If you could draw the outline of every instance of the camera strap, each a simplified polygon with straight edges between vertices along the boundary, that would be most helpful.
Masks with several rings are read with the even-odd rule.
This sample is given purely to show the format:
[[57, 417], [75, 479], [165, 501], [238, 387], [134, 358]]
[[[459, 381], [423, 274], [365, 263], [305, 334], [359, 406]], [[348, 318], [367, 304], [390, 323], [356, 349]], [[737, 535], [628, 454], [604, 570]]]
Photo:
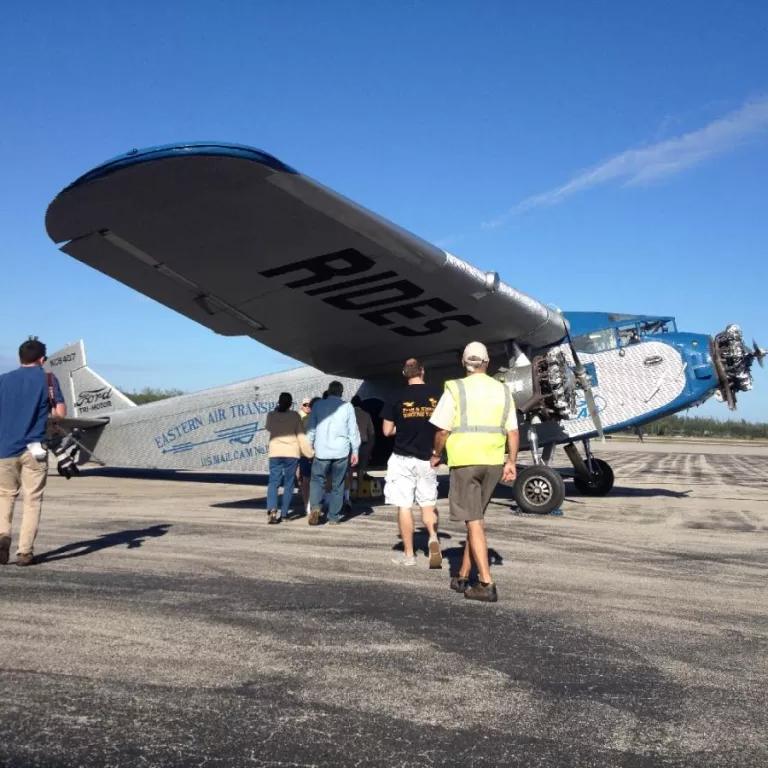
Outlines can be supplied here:
[[47, 389], [49, 402], [52, 409], [55, 408], [56, 404], [54, 378], [54, 374], [47, 372], [46, 375]]

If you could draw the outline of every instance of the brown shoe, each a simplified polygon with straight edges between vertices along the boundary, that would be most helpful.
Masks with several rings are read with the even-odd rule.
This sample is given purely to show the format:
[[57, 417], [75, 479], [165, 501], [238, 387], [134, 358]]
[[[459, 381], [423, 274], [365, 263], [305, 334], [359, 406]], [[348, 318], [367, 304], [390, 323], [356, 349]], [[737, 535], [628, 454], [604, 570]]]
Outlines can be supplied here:
[[8, 563], [11, 544], [11, 538], [8, 536], [2, 536], [0, 539], [0, 565], [4, 565]]
[[31, 553], [17, 553], [16, 565], [23, 566], [28, 566], [32, 564], [35, 556]]
[[452, 577], [450, 583], [450, 588], [456, 592], [463, 593], [469, 586], [469, 582], [468, 578], [462, 577], [459, 573], [459, 575]]
[[318, 508], [313, 508], [310, 512], [308, 519], [308, 524], [314, 526], [319, 525], [321, 518], [322, 514], [322, 510]]
[[434, 540], [429, 542], [428, 548], [429, 552], [429, 569], [438, 569], [442, 568], [442, 556], [439, 541]]
[[471, 600], [490, 602], [498, 602], [498, 597], [495, 583], [482, 584], [482, 582], [478, 582], [464, 590], [464, 597]]

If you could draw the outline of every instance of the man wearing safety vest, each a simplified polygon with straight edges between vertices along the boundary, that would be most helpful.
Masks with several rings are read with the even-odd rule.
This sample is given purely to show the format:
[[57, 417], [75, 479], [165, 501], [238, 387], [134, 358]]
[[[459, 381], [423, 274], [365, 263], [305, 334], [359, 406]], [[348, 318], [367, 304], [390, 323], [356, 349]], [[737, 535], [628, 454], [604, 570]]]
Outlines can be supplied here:
[[[498, 599], [496, 586], [491, 579], [486, 538], [484, 530], [484, 514], [499, 481], [512, 482], [516, 476], [516, 461], [519, 443], [515, 406], [509, 387], [487, 375], [489, 360], [487, 349], [481, 342], [471, 342], [464, 351], [461, 359], [467, 373], [466, 378], [448, 382], [430, 421], [437, 427], [431, 463], [436, 468], [440, 463], [443, 449], [447, 448], [450, 477], [449, 503], [451, 520], [466, 522], [467, 538], [459, 574], [451, 580], [451, 588], [464, 594], [467, 599], [494, 602]], [[473, 558], [478, 570], [479, 583], [469, 586], [469, 575]]]

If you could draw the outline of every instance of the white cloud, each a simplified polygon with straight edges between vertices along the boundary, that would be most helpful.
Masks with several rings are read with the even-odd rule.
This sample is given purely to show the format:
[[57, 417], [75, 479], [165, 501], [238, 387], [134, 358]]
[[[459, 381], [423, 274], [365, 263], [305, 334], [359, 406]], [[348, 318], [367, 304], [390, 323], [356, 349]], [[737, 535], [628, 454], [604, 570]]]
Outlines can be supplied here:
[[733, 150], [750, 138], [754, 138], [768, 130], [768, 97], [745, 103], [742, 107], [715, 120], [698, 130], [658, 142], [647, 147], [627, 150], [578, 175], [563, 185], [549, 191], [526, 198], [505, 214], [493, 220], [483, 223], [483, 228], [493, 228], [503, 225], [512, 217], [539, 207], [555, 205], [578, 193], [607, 182], [622, 180], [625, 186], [638, 186], [663, 179], [699, 164], [713, 156]]

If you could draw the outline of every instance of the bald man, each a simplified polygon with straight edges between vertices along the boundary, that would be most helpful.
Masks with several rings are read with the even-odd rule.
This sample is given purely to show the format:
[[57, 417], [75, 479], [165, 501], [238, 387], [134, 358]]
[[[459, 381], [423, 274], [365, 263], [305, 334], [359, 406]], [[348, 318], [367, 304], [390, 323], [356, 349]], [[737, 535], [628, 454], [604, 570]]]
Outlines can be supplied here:
[[398, 520], [404, 551], [392, 561], [399, 565], [411, 566], [416, 564], [413, 542], [414, 526], [412, 512], [414, 504], [421, 508], [422, 521], [429, 534], [429, 568], [442, 568], [442, 557], [437, 532], [437, 515], [435, 509], [437, 498], [437, 472], [430, 464], [436, 428], [430, 424], [430, 419], [441, 395], [440, 389], [425, 383], [423, 366], [416, 358], [409, 358], [404, 364], [402, 374], [407, 383], [390, 398], [381, 411], [383, 435], [395, 437], [393, 452], [388, 461], [385, 489], [385, 501], [398, 508]]

